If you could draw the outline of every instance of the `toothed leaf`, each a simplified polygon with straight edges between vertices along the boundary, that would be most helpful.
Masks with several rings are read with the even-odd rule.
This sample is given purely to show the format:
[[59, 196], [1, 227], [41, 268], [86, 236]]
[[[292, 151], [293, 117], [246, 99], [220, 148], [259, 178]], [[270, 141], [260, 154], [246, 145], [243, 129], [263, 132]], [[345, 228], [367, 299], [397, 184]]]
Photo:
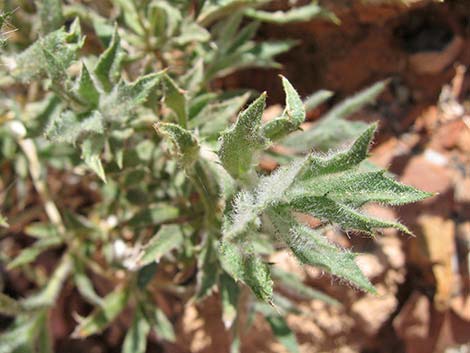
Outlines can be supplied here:
[[172, 142], [176, 149], [178, 157], [181, 161], [183, 165], [189, 165], [197, 160], [198, 158], [200, 146], [195, 136], [189, 131], [183, 128], [178, 125], [170, 123], [158, 123], [154, 125], [154, 126], [158, 134], [162, 137]]
[[258, 299], [268, 302], [272, 302], [273, 288], [273, 283], [271, 279], [269, 266], [265, 263], [256, 255], [247, 251], [241, 247], [232, 243], [223, 241], [219, 247], [219, 253], [223, 268], [235, 279], [244, 282], [253, 292]]
[[94, 74], [101, 85], [102, 89], [107, 92], [110, 92], [112, 87], [114, 83], [116, 83], [119, 77], [121, 63], [124, 55], [123, 51], [120, 44], [120, 38], [116, 26], [110, 43], [108, 47], [100, 56], [96, 65], [94, 69]]
[[221, 161], [225, 169], [235, 178], [239, 178], [243, 176], [252, 168], [256, 153], [266, 148], [268, 141], [262, 136], [261, 129], [261, 119], [265, 107], [266, 95], [264, 93], [256, 100], [251, 105], [239, 115], [236, 123], [228, 130], [221, 135], [221, 145], [218, 153]]
[[101, 154], [103, 150], [105, 142], [104, 136], [100, 135], [94, 135], [89, 137], [84, 140], [81, 146], [82, 152], [82, 158], [87, 166], [91, 169], [101, 178], [103, 182], [106, 182], [106, 178], [103, 166], [101, 160]]
[[286, 96], [286, 105], [283, 114], [279, 117], [272, 120], [263, 126], [263, 135], [271, 140], [277, 140], [298, 129], [305, 119], [306, 114], [304, 105], [297, 92], [286, 78], [282, 77], [283, 86]]

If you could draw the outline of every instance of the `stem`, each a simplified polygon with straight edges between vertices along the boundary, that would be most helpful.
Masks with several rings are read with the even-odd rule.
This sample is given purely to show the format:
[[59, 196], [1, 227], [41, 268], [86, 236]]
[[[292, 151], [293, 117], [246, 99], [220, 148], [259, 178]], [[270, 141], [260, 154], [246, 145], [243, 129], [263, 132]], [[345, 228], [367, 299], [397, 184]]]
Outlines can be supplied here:
[[24, 139], [13, 132], [17, 138], [17, 142], [24, 153], [28, 161], [28, 168], [35, 188], [43, 202], [46, 213], [52, 224], [56, 226], [61, 234], [65, 234], [65, 227], [60, 213], [49, 192], [46, 182], [41, 177], [41, 169], [35, 144], [31, 139]]

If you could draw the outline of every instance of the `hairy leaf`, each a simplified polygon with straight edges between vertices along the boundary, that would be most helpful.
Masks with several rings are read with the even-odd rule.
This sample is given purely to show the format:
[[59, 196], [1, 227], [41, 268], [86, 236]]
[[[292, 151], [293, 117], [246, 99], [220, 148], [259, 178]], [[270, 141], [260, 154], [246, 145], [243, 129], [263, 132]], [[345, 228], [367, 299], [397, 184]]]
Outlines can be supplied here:
[[273, 283], [271, 279], [269, 266], [265, 263], [256, 255], [241, 248], [241, 246], [228, 242], [222, 241], [219, 247], [219, 252], [223, 268], [235, 279], [243, 282], [249, 286], [258, 299], [271, 303], [273, 291]]
[[358, 267], [354, 260], [355, 255], [350, 252], [341, 249], [335, 245], [329, 242], [325, 236], [305, 225], [300, 225], [284, 211], [272, 213], [270, 219], [278, 230], [280, 238], [285, 242], [292, 252], [301, 263], [319, 267], [340, 278], [344, 279], [362, 289], [371, 292], [375, 292], [374, 288]]
[[[42, 78], [46, 76], [50, 62], [48, 59], [54, 58], [54, 61], [62, 68], [68, 68], [72, 62], [76, 57], [77, 52], [82, 46], [84, 41], [81, 32], [80, 26], [77, 19], [72, 25], [69, 32], [62, 28], [50, 33], [37, 41], [20, 54], [13, 58], [11, 62], [7, 61], [7, 66], [11, 66], [13, 76], [25, 82], [30, 80]], [[46, 53], [50, 56], [46, 57], [44, 53]]]
[[407, 234], [411, 234], [407, 227], [397, 222], [382, 220], [367, 215], [354, 208], [339, 202], [334, 201], [327, 196], [305, 196], [294, 199], [289, 205], [295, 210], [311, 214], [322, 220], [337, 223], [345, 229], [358, 230], [369, 234], [373, 234], [373, 231], [378, 228], [395, 228]]
[[144, 103], [160, 81], [162, 72], [159, 72], [143, 76], [131, 83], [124, 81], [120, 81], [119, 84], [115, 85], [110, 94], [103, 97], [100, 101], [100, 110], [107, 121], [112, 121], [121, 123], [126, 121], [137, 108]]
[[147, 319], [151, 325], [152, 330], [157, 336], [170, 342], [175, 342], [176, 336], [171, 322], [162, 310], [152, 305], [144, 305]]
[[219, 274], [219, 271], [217, 271], [218, 265], [217, 253], [215, 247], [214, 241], [210, 235], [206, 240], [204, 244], [203, 248], [199, 256], [198, 263], [197, 285], [196, 294], [195, 296], [196, 300], [200, 300], [211, 294], [215, 286], [216, 286]]
[[72, 264], [71, 259], [68, 255], [64, 255], [61, 261], [49, 279], [46, 286], [41, 290], [37, 293], [27, 298], [22, 301], [22, 306], [28, 309], [33, 309], [41, 307], [54, 305], [59, 295], [64, 283], [72, 269]]
[[236, 123], [228, 130], [221, 135], [221, 145], [218, 153], [221, 161], [225, 169], [235, 178], [239, 178], [246, 174], [252, 167], [254, 158], [256, 153], [266, 148], [268, 141], [262, 136], [261, 129], [261, 119], [265, 107], [266, 95], [264, 92], [260, 97], [253, 102], [247, 109], [240, 113]]
[[23, 309], [21, 304], [19, 302], [3, 293], [0, 292], [0, 314], [3, 315], [12, 316], [16, 316], [22, 313]]
[[62, 142], [74, 144], [83, 137], [92, 134], [102, 134], [104, 131], [104, 120], [102, 115], [98, 111], [94, 110], [89, 114], [76, 114], [71, 111], [66, 111], [59, 115], [54, 116], [47, 127], [45, 133], [47, 137], [52, 141], [60, 143]]
[[135, 310], [133, 321], [125, 337], [122, 348], [122, 353], [145, 353], [147, 345], [147, 336], [150, 331], [150, 325], [149, 323], [141, 311], [139, 307]]
[[16, 318], [13, 326], [6, 331], [0, 334], [0, 353], [12, 353], [17, 352], [21, 349], [24, 350], [31, 351], [33, 343], [40, 329], [40, 325], [44, 324], [43, 319], [44, 313], [41, 312], [37, 314], [20, 315]]
[[268, 2], [268, 0], [223, 0], [221, 1], [205, 1], [197, 19], [200, 24], [207, 27], [212, 23], [220, 18], [232, 13], [236, 12], [238, 10], [244, 9], [249, 7], [258, 6]]
[[164, 100], [167, 106], [174, 111], [177, 116], [179, 125], [183, 128], [187, 128], [187, 100], [184, 93], [176, 84], [167, 74], [163, 74], [162, 78], [164, 89]]
[[12, 269], [28, 264], [32, 262], [44, 251], [50, 248], [57, 247], [63, 243], [63, 239], [58, 236], [53, 236], [44, 238], [37, 241], [32, 245], [22, 250], [20, 254], [13, 259], [7, 266], [8, 269]]
[[104, 136], [100, 135], [94, 135], [89, 137], [84, 140], [81, 146], [82, 152], [82, 158], [87, 166], [91, 169], [106, 183], [106, 178], [103, 166], [101, 162], [101, 154], [103, 150], [105, 142]]
[[292, 132], [297, 130], [304, 121], [306, 114], [304, 107], [304, 105], [297, 92], [286, 78], [281, 76], [284, 90], [286, 95], [286, 108], [281, 116], [270, 121], [263, 126], [263, 135], [271, 140], [277, 140]]
[[82, 67], [81, 71], [80, 76], [76, 84], [75, 90], [78, 97], [82, 102], [90, 107], [95, 108], [98, 106], [100, 94], [94, 83], [92, 78], [85, 63], [82, 63]]
[[349, 116], [358, 111], [368, 104], [373, 103], [386, 86], [387, 81], [381, 81], [362, 91], [351, 97], [344, 100], [331, 109], [327, 114], [323, 116], [315, 127], [305, 131], [292, 134], [283, 141], [283, 144], [298, 151], [309, 151], [313, 148], [324, 150], [337, 147], [345, 141], [357, 136], [366, 126], [363, 122], [357, 121], [350, 121], [344, 120]]
[[306, 196], [320, 197], [326, 195], [330, 199], [337, 202], [343, 203], [352, 207], [358, 207], [368, 202], [376, 202], [391, 205], [400, 205], [419, 201], [427, 197], [432, 196], [432, 194], [420, 191], [410, 186], [404, 185], [396, 181], [385, 175], [385, 171], [364, 172], [348, 172], [337, 174], [321, 176], [297, 183], [288, 191], [288, 199]]
[[304, 284], [300, 278], [296, 274], [284, 271], [280, 269], [275, 267], [272, 272], [273, 278], [276, 279], [283, 288], [287, 288], [287, 290], [296, 296], [299, 296], [306, 299], [313, 299], [320, 300], [330, 305], [335, 306], [339, 306], [342, 304], [335, 299], [320, 291], [316, 290], [308, 285]]
[[209, 104], [202, 108], [194, 118], [189, 121], [189, 127], [193, 128], [198, 127], [201, 136], [207, 137], [218, 136], [226, 127], [230, 120], [243, 106], [247, 101], [249, 97], [249, 94], [244, 94], [220, 102]]
[[123, 57], [123, 52], [120, 43], [120, 39], [116, 25], [113, 36], [108, 48], [101, 54], [96, 65], [94, 69], [94, 74], [101, 85], [102, 89], [107, 92], [110, 92], [112, 87], [113, 87], [113, 83], [117, 82], [119, 75], [120, 68]]
[[78, 290], [81, 295], [84, 299], [90, 303], [98, 306], [102, 306], [102, 299], [96, 292], [93, 286], [91, 279], [87, 276], [86, 272], [85, 265], [82, 260], [77, 257], [74, 257], [74, 270], [73, 277]]
[[339, 24], [339, 19], [332, 12], [328, 11], [315, 2], [304, 6], [293, 8], [287, 11], [280, 11], [272, 12], [250, 9], [244, 11], [247, 16], [260, 21], [278, 24], [283, 24], [308, 21], [314, 18], [325, 18]]
[[268, 322], [275, 337], [289, 352], [294, 353], [298, 353], [299, 349], [297, 341], [295, 335], [289, 327], [283, 316], [278, 313], [275, 309], [265, 304], [262, 304], [257, 306], [258, 311], [262, 313], [266, 320]]
[[170, 123], [155, 123], [154, 127], [160, 136], [167, 139], [172, 142], [176, 149], [178, 157], [181, 161], [183, 165], [187, 166], [194, 162], [198, 159], [200, 146], [195, 136], [189, 131], [183, 128], [178, 125]]
[[79, 338], [84, 338], [100, 332], [108, 326], [116, 316], [120, 314], [125, 307], [127, 303], [129, 296], [128, 288], [119, 287], [104, 298], [101, 307], [97, 308], [91, 315], [81, 320], [73, 332], [72, 337]]
[[237, 315], [238, 308], [239, 288], [236, 282], [229, 276], [224, 272], [220, 277], [219, 281], [220, 287], [221, 296], [222, 304], [222, 318], [224, 325], [226, 329], [230, 328], [234, 322]]
[[5, 228], [9, 227], [8, 223], [6, 218], [0, 214], [0, 227], [5, 227]]
[[180, 226], [176, 225], [163, 225], [160, 229], [155, 236], [152, 237], [150, 241], [146, 244], [144, 248], [142, 257], [139, 263], [142, 267], [153, 262], [159, 262], [160, 258], [171, 251], [181, 246], [183, 242], [184, 238], [184, 234]]
[[41, 33], [46, 34], [57, 29], [61, 26], [63, 22], [62, 5], [60, 0], [34, 0], [38, 10], [41, 22]]

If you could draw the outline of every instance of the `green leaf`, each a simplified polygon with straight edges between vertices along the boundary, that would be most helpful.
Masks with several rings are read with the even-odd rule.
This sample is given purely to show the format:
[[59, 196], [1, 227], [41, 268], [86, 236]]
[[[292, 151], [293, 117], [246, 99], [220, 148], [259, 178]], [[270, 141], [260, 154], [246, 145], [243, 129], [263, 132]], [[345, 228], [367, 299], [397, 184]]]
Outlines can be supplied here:
[[197, 21], [203, 26], [207, 27], [215, 21], [228, 15], [234, 13], [238, 10], [246, 9], [250, 7], [259, 6], [265, 3], [269, 2], [269, 0], [224, 0], [220, 1], [205, 1], [200, 11]]
[[12, 269], [25, 265], [33, 261], [44, 251], [50, 248], [57, 247], [63, 243], [63, 239], [58, 236], [52, 236], [50, 237], [44, 238], [37, 241], [32, 245], [22, 250], [20, 254], [13, 259], [8, 265], [7, 268], [11, 270]]
[[129, 289], [124, 287], [119, 287], [109, 294], [104, 298], [101, 307], [97, 308], [91, 315], [81, 320], [79, 324], [75, 329], [72, 335], [75, 338], [84, 338], [102, 331], [122, 312], [127, 304], [129, 296]]
[[272, 68], [281, 68], [281, 65], [274, 60], [274, 57], [291, 49], [297, 42], [289, 40], [282, 41], [267, 41], [256, 43], [251, 41], [241, 46], [235, 51], [233, 53], [222, 56], [211, 65], [205, 74], [206, 78], [206, 81], [217, 77], [222, 77], [242, 69], [253, 68], [261, 68], [265, 69]]
[[315, 148], [325, 150], [332, 148], [336, 148], [346, 140], [353, 138], [364, 129], [365, 125], [363, 122], [355, 121], [351, 122], [344, 119], [363, 108], [366, 105], [374, 102], [387, 85], [388, 81], [381, 81], [362, 91], [351, 97], [346, 99], [337, 105], [321, 118], [318, 124], [312, 129], [306, 131], [293, 134], [284, 140], [283, 144], [296, 150], [305, 151]]
[[340, 302], [324, 293], [314, 289], [307, 285], [303, 283], [299, 277], [296, 274], [284, 271], [278, 268], [274, 267], [272, 273], [274, 279], [276, 279], [283, 288], [287, 288], [287, 290], [295, 295], [296, 297], [299, 296], [303, 298], [312, 300], [313, 299], [320, 300], [330, 305], [335, 306], [339, 306], [342, 304]]
[[194, 128], [199, 127], [199, 133], [201, 136], [208, 137], [218, 136], [222, 130], [224, 130], [232, 117], [245, 105], [249, 97], [249, 93], [247, 93], [242, 95], [231, 98], [204, 106], [189, 122], [189, 127]]
[[101, 297], [97, 294], [93, 286], [93, 284], [86, 272], [85, 265], [82, 260], [77, 257], [74, 257], [74, 269], [73, 276], [77, 289], [83, 298], [90, 303], [97, 306], [101, 306], [103, 301]]
[[376, 202], [389, 205], [401, 205], [422, 200], [433, 195], [430, 193], [426, 193], [409, 186], [401, 184], [385, 175], [385, 171], [364, 172], [348, 172], [324, 176], [297, 183], [289, 190], [288, 195], [289, 199], [307, 196], [320, 197], [325, 195], [333, 201], [343, 203], [352, 207], [359, 207], [368, 202]]
[[1, 315], [12, 316], [16, 316], [22, 313], [23, 309], [20, 303], [19, 302], [3, 293], [0, 292], [0, 313]]
[[92, 134], [100, 134], [104, 133], [104, 120], [102, 115], [97, 111], [95, 110], [90, 113], [82, 114], [76, 114], [71, 111], [66, 111], [59, 115], [54, 116], [51, 120], [45, 132], [47, 138], [54, 142], [60, 143], [62, 142], [74, 144], [83, 137]]
[[326, 196], [305, 196], [294, 199], [289, 205], [295, 210], [300, 212], [309, 213], [320, 219], [336, 223], [346, 229], [361, 231], [369, 234], [373, 234], [373, 231], [378, 228], [395, 228], [403, 232], [411, 235], [412, 233], [403, 225], [397, 222], [383, 220], [371, 217], [349, 206], [333, 200]]
[[137, 34], [143, 36], [145, 35], [145, 28], [143, 28], [135, 1], [123, 0], [112, 0], [120, 6], [122, 14], [123, 14], [126, 25], [131, 29]]
[[61, 0], [35, 0], [36, 8], [37, 6], [41, 25], [41, 33], [46, 34], [57, 29], [61, 26], [64, 21], [62, 11]]
[[333, 96], [333, 92], [326, 90], [321, 90], [317, 92], [316, 92], [305, 99], [304, 103], [305, 111], [308, 112], [317, 108], [318, 106], [326, 101]]
[[101, 159], [100, 155], [103, 150], [105, 142], [104, 136], [100, 135], [94, 135], [89, 137], [84, 140], [81, 146], [82, 152], [81, 156], [87, 166], [91, 169], [106, 183], [106, 178], [103, 166], [102, 167]]
[[228, 130], [221, 135], [221, 145], [218, 153], [221, 161], [225, 169], [235, 178], [243, 177], [252, 168], [254, 159], [256, 153], [266, 148], [269, 142], [262, 136], [261, 129], [261, 123], [262, 115], [265, 107], [266, 95], [264, 92], [260, 97], [253, 102], [247, 109], [240, 113], [236, 123]]
[[8, 228], [9, 226], [9, 225], [6, 218], [0, 214], [0, 227], [3, 227]]
[[75, 91], [78, 97], [82, 102], [90, 107], [95, 108], [98, 106], [100, 94], [94, 83], [85, 63], [82, 63], [82, 67], [81, 72], [75, 87]]
[[181, 29], [181, 33], [176, 37], [171, 39], [175, 44], [180, 46], [184, 46], [194, 42], [202, 43], [207, 42], [212, 38], [210, 32], [203, 27], [194, 22], [190, 21], [183, 21]]
[[163, 123], [159, 122], [153, 125], [157, 132], [162, 138], [167, 139], [176, 147], [176, 152], [178, 157], [184, 166], [189, 166], [199, 158], [199, 151], [200, 147], [198, 142], [195, 136], [189, 131], [183, 128], [178, 125], [170, 123]]
[[347, 250], [343, 250], [328, 241], [326, 237], [318, 232], [307, 226], [298, 224], [291, 216], [282, 211], [278, 211], [271, 214], [270, 218], [277, 229], [281, 238], [288, 246], [292, 252], [301, 263], [319, 267], [327, 271], [333, 275], [346, 280], [360, 289], [374, 293], [375, 289], [359, 268], [355, 262], [355, 255]]
[[72, 264], [71, 259], [67, 254], [63, 256], [61, 261], [53, 273], [51, 277], [48, 281], [46, 286], [37, 293], [28, 297], [22, 301], [21, 305], [27, 309], [34, 309], [42, 307], [48, 307], [54, 305], [56, 302], [62, 289], [63, 285], [66, 280], [72, 269]]
[[161, 39], [163, 43], [167, 38], [173, 38], [175, 35], [182, 21], [182, 15], [178, 8], [175, 7], [166, 1], [152, 1], [149, 5], [149, 16], [148, 16], [150, 27], [157, 38]]
[[331, 12], [322, 7], [315, 2], [304, 6], [293, 8], [287, 11], [280, 11], [272, 12], [250, 9], [245, 10], [245, 15], [259, 21], [278, 24], [283, 24], [299, 22], [305, 22], [315, 18], [322, 18], [330, 20], [335, 23], [339, 23], [339, 19]]
[[355, 262], [355, 255], [344, 250], [341, 250], [336, 246], [330, 243], [325, 237], [306, 226], [298, 226], [291, 230], [289, 237], [286, 241], [292, 251], [295, 255], [302, 263], [317, 266], [325, 269], [332, 274], [341, 278], [345, 279], [355, 285], [364, 290], [374, 293], [375, 290], [368, 280], [363, 274]]
[[147, 346], [147, 336], [150, 331], [150, 325], [141, 311], [139, 307], [138, 307], [135, 312], [133, 321], [125, 337], [122, 348], [122, 353], [145, 353]]
[[61, 236], [56, 226], [50, 223], [44, 223], [36, 222], [28, 225], [25, 229], [25, 233], [29, 236], [34, 237], [40, 239], [42, 239], [50, 237], [57, 237]]
[[221, 295], [222, 307], [222, 318], [224, 325], [226, 329], [231, 328], [237, 316], [238, 308], [238, 301], [240, 290], [237, 284], [230, 276], [225, 273], [222, 273], [219, 280], [220, 291]]
[[45, 69], [49, 78], [51, 79], [54, 84], [57, 84], [60, 88], [67, 79], [66, 67], [64, 67], [62, 63], [46, 48], [42, 48], [43, 52], [43, 56], [45, 64]]
[[137, 273], [137, 285], [140, 289], [144, 289], [156, 275], [158, 267], [156, 262], [152, 262], [140, 268]]
[[183, 231], [181, 226], [175, 225], [163, 225], [160, 229], [151, 239], [144, 247], [143, 254], [141, 259], [139, 263], [142, 267], [153, 262], [160, 262], [161, 257], [175, 249], [179, 248], [183, 245], [184, 235]]
[[106, 92], [110, 92], [112, 87], [113, 87], [113, 83], [116, 83], [119, 77], [121, 64], [124, 54], [122, 49], [120, 45], [120, 39], [116, 25], [113, 36], [109, 46], [100, 56], [96, 65], [94, 69], [94, 74], [101, 85], [101, 88]]
[[197, 287], [195, 296], [196, 300], [200, 300], [211, 294], [213, 290], [217, 283], [219, 272], [218, 270], [219, 266], [217, 258], [217, 253], [215, 247], [214, 241], [211, 236], [208, 236], [205, 241], [202, 249], [199, 255], [198, 260]]
[[[9, 61], [7, 65], [11, 65], [10, 69], [13, 76], [25, 82], [42, 78], [44, 78], [48, 72], [48, 67], [50, 63], [49, 59], [54, 58], [55, 63], [62, 68], [68, 68], [72, 62], [76, 57], [77, 53], [84, 43], [84, 39], [81, 35], [81, 28], [77, 19], [71, 26], [69, 32], [62, 28], [50, 33], [44, 37], [40, 38], [24, 51]], [[44, 53], [48, 53], [47, 59]]]
[[263, 126], [263, 135], [271, 140], [276, 140], [281, 138], [290, 133], [299, 129], [300, 125], [304, 122], [306, 114], [303, 103], [295, 89], [285, 77], [281, 76], [284, 90], [286, 95], [286, 108], [281, 116], [270, 121]]
[[245, 284], [249, 286], [257, 298], [271, 304], [273, 292], [273, 283], [271, 279], [269, 266], [265, 263], [257, 256], [255, 254], [246, 252], [246, 245], [244, 250], [241, 246], [229, 242], [222, 241], [218, 250], [222, 266], [235, 280], [244, 282]]
[[165, 103], [168, 107], [174, 111], [177, 116], [179, 125], [183, 128], [187, 128], [187, 101], [184, 93], [168, 75], [164, 73], [162, 76], [162, 80], [164, 89], [164, 99]]
[[294, 333], [292, 332], [284, 318], [280, 315], [276, 314], [274, 310], [272, 314], [265, 317], [269, 324], [274, 335], [285, 348], [290, 352], [294, 353], [298, 353], [299, 351], [297, 340]]
[[115, 85], [111, 93], [103, 97], [100, 101], [100, 110], [107, 121], [120, 122], [120, 123], [125, 122], [136, 109], [144, 103], [160, 81], [161, 80], [162, 72], [158, 72], [140, 77], [135, 81], [131, 83], [124, 81], [120, 81], [119, 84]]
[[152, 329], [158, 337], [159, 337], [170, 342], [175, 342], [176, 336], [171, 322], [162, 310], [150, 304], [143, 304], [147, 319], [151, 325]]
[[368, 157], [369, 147], [377, 127], [377, 124], [372, 124], [361, 134], [351, 146], [351, 147], [341, 152], [336, 153], [331, 156], [323, 157], [312, 153], [309, 157], [308, 170], [303, 174], [302, 179], [306, 179], [332, 173], [342, 172], [358, 166], [358, 164]]
[[179, 216], [179, 209], [175, 207], [165, 204], [158, 204], [154, 205], [146, 205], [144, 210], [138, 212], [128, 220], [127, 225], [133, 227], [145, 227], [149, 225], [156, 225], [167, 222], [173, 220]]
[[252, 192], [244, 191], [240, 192], [235, 198], [233, 206], [233, 211], [226, 219], [226, 223], [223, 232], [224, 239], [234, 239], [245, 233], [252, 226], [256, 223], [258, 217], [269, 208], [277, 205], [281, 202], [285, 202], [284, 195], [298, 177], [304, 168], [305, 164], [308, 159], [305, 159], [294, 162], [290, 165], [280, 168], [270, 175], [260, 179], [257, 186]]
[[12, 327], [0, 334], [0, 353], [13, 353], [26, 350], [27, 351], [31, 351], [32, 347], [32, 343], [40, 330], [40, 326], [43, 321], [43, 313], [22, 315], [17, 317]]
[[343, 119], [360, 110], [366, 105], [374, 102], [377, 98], [383, 91], [388, 83], [388, 80], [378, 82], [373, 85], [346, 99], [329, 111], [322, 119], [322, 121], [335, 120]]
[[46, 310], [44, 310], [41, 315], [38, 323], [37, 336], [33, 345], [38, 353], [54, 353], [53, 346], [53, 339], [50, 324], [49, 316]]

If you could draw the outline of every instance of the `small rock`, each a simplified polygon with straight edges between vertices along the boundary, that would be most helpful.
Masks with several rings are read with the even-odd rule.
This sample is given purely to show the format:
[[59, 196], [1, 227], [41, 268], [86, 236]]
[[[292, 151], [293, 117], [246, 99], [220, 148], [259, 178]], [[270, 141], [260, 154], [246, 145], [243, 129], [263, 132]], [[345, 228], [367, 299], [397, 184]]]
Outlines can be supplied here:
[[435, 165], [439, 166], [444, 167], [448, 164], [448, 160], [446, 156], [432, 149], [427, 149], [425, 150], [424, 155], [427, 161], [428, 161]]
[[379, 296], [371, 295], [367, 295], [362, 298], [353, 304], [351, 308], [352, 314], [357, 321], [361, 329], [369, 336], [375, 335], [395, 310], [398, 304], [398, 302], [394, 294], [386, 291], [385, 287], [381, 286], [377, 286]]
[[418, 188], [425, 191], [432, 192], [443, 193], [449, 189], [452, 185], [451, 176], [448, 170], [443, 167], [430, 162], [423, 156], [416, 156], [411, 159], [404, 171], [401, 182]]
[[436, 293], [434, 297], [434, 303], [437, 310], [444, 310], [448, 307], [454, 286], [454, 274], [452, 260], [455, 253], [455, 225], [453, 221], [444, 219], [440, 216], [428, 215], [422, 215], [418, 221], [421, 226], [426, 248], [425, 252], [432, 267], [432, 271], [436, 281]]
[[384, 237], [380, 238], [379, 243], [381, 246], [382, 251], [385, 256], [388, 263], [391, 267], [395, 269], [399, 269], [404, 268], [406, 259], [402, 247], [401, 242], [398, 238], [394, 236], [395, 237]]
[[356, 262], [358, 266], [364, 274], [370, 280], [376, 279], [384, 273], [385, 269], [379, 260], [377, 256], [370, 254], [365, 253], [357, 256], [356, 258]]
[[404, 340], [407, 347], [417, 341], [425, 340], [428, 336], [431, 317], [430, 310], [430, 302], [428, 298], [419, 292], [415, 291], [407, 301], [397, 317], [393, 321], [393, 326], [398, 336], [403, 340]]

